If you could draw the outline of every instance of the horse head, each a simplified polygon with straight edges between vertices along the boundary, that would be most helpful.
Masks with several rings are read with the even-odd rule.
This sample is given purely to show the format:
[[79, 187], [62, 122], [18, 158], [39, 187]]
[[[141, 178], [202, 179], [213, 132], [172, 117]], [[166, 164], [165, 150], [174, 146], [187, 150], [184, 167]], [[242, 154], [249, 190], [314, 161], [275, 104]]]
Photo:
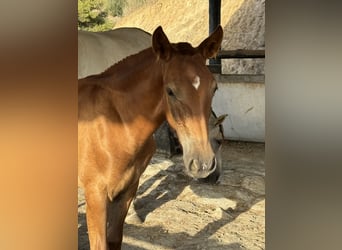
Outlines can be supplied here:
[[217, 87], [216, 81], [211, 73], [208, 69], [205, 63], [208, 58], [214, 57], [219, 50], [223, 35], [223, 31], [220, 25], [216, 30], [197, 47], [195, 48], [188, 43], [180, 43], [174, 44], [170, 43], [162, 28], [158, 27], [153, 34], [152, 39], [152, 47], [162, 68], [163, 92], [163, 100], [166, 118], [170, 125], [176, 132], [183, 149], [183, 158], [186, 170], [189, 175], [195, 178], [205, 178], [209, 175], [214, 172], [217, 166], [217, 159], [210, 143], [208, 123], [213, 95]]

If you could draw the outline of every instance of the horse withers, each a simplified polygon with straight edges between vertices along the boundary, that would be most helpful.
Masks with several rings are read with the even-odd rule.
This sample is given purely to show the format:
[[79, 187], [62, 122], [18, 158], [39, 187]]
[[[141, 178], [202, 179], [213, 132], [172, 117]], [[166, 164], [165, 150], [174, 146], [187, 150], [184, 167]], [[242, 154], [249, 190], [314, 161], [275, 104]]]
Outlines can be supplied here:
[[176, 132], [183, 149], [183, 156], [186, 172], [194, 178], [205, 178], [215, 171], [217, 164], [217, 160], [210, 144], [208, 122], [210, 114], [212, 97], [216, 87], [216, 82], [205, 64], [206, 59], [215, 56], [221, 44], [223, 33], [221, 25], [195, 49], [189, 43], [181, 43], [171, 44], [160, 26], [152, 34], [152, 47], [142, 51], [119, 62], [100, 74], [87, 77], [79, 80], [78, 93], [79, 98], [78, 103], [78, 168], [80, 185], [84, 188], [87, 207], [87, 224], [91, 250], [121, 249], [123, 225], [130, 204], [137, 191], [140, 176], [147, 166], [155, 150], [155, 146], [152, 136], [153, 132], [166, 120]]

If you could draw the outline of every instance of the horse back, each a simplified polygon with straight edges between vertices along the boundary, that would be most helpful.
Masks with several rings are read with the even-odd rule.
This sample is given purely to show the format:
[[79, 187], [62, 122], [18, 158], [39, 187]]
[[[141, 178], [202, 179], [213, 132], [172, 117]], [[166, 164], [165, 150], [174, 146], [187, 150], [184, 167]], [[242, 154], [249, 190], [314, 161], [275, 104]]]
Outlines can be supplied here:
[[94, 74], [102, 73], [106, 68], [128, 56], [136, 53], [151, 46], [151, 35], [143, 30], [136, 28], [121, 28], [103, 32], [96, 32], [78, 31], [78, 79]]

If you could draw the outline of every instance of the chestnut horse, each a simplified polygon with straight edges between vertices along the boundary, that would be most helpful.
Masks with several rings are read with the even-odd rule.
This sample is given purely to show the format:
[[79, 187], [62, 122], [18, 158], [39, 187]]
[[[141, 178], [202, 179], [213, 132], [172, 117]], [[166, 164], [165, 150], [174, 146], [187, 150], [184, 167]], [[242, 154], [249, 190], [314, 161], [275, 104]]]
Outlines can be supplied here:
[[80, 185], [84, 188], [87, 207], [86, 215], [91, 250], [121, 249], [123, 225], [129, 206], [137, 191], [139, 178], [147, 166], [155, 150], [155, 145], [152, 136], [153, 132], [166, 120], [176, 132], [182, 146], [184, 163], [187, 174], [195, 178], [205, 178], [216, 170], [217, 161], [210, 144], [208, 133], [208, 121], [210, 114], [212, 97], [217, 85], [213, 76], [205, 65], [206, 59], [215, 56], [220, 46], [223, 35], [221, 25], [195, 49], [188, 43], [171, 44], [160, 26], [152, 34], [152, 48], [148, 48], [117, 63], [99, 75], [95, 75], [79, 80], [78, 93], [78, 169]]
[[[92, 75], [101, 73], [109, 67], [130, 55], [135, 54], [151, 46], [152, 35], [142, 29], [130, 27], [131, 28], [126, 27], [102, 32], [93, 32], [78, 30], [78, 79], [80, 79]], [[221, 173], [222, 168], [221, 155], [221, 151], [219, 144], [223, 139], [223, 133], [220, 134], [216, 132], [222, 130], [222, 126], [220, 124], [224, 121], [217, 118], [213, 110], [212, 110], [209, 122], [209, 136], [211, 144], [217, 160], [217, 168], [211, 175], [204, 179], [198, 179], [210, 183], [218, 183]], [[175, 143], [173, 150], [177, 147], [180, 148], [177, 136], [172, 132], [168, 130], [170, 139], [172, 139]], [[169, 130], [169, 125], [163, 128]]]

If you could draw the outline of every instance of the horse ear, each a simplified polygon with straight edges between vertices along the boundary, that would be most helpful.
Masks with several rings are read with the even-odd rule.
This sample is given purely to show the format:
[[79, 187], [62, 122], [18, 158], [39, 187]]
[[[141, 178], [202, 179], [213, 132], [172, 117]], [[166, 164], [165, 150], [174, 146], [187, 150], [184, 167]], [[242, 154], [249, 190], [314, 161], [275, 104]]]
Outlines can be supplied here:
[[218, 126], [223, 123], [223, 122], [228, 115], [229, 114], [225, 114], [223, 115], [222, 115], [217, 118], [216, 118], [215, 122], [215, 126]]
[[221, 26], [222, 25], [219, 25], [212, 34], [201, 43], [198, 47], [205, 59], [215, 57], [220, 48], [223, 37], [223, 30]]
[[170, 43], [161, 26], [159, 26], [154, 32], [152, 36], [152, 48], [155, 54], [157, 55], [158, 59], [166, 60], [166, 61], [170, 59], [171, 57], [172, 51], [172, 47]]

